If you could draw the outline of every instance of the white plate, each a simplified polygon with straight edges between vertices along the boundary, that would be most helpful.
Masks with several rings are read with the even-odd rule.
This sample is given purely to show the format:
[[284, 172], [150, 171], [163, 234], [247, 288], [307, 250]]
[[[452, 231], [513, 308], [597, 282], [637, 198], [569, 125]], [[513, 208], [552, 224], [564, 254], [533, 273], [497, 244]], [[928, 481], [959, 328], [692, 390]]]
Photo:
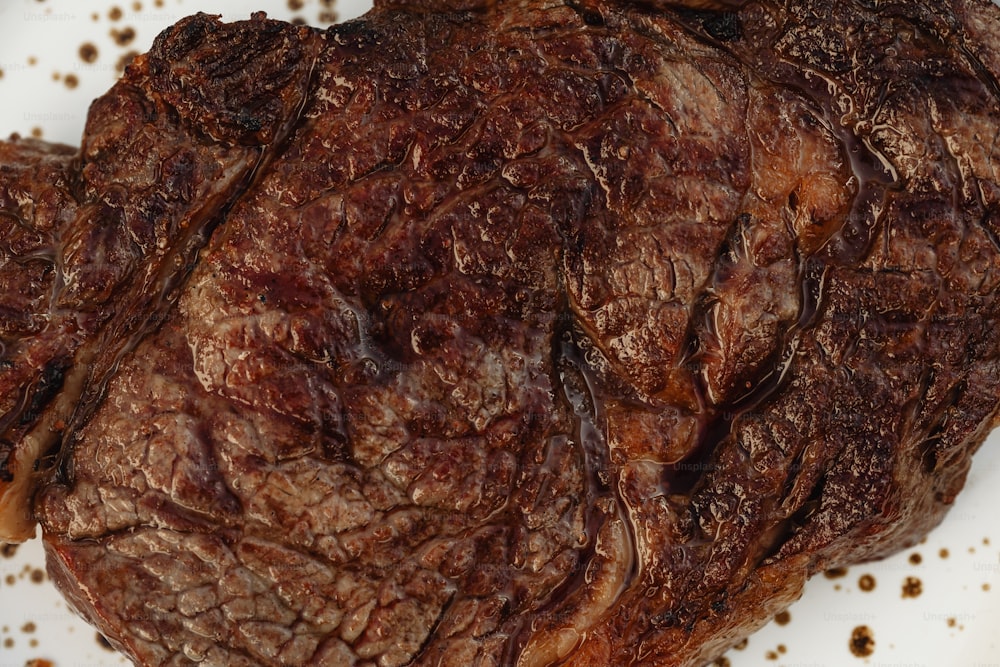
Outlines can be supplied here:
[[[1000, 511], [1000, 435], [994, 435], [978, 455], [967, 487], [944, 524], [923, 544], [886, 561], [853, 568], [846, 576], [835, 580], [820, 577], [810, 582], [804, 598], [790, 609], [791, 623], [772, 624], [751, 638], [745, 648], [728, 654], [732, 667], [1000, 667]], [[228, 19], [244, 18], [269, 2], [240, 0], [141, 0], [141, 6], [129, 0], [0, 0], [0, 135], [36, 133], [49, 140], [77, 145], [90, 99], [104, 92], [116, 79], [119, 61], [130, 51], [145, 51], [160, 29], [197, 10], [221, 14]], [[0, 667], [23, 667], [28, 659], [45, 658], [62, 667], [128, 664], [98, 643], [94, 631], [70, 613], [49, 582], [44, 580], [41, 547], [34, 541], [21, 547], [13, 558], [0, 557]], [[268, 7], [269, 16], [284, 19], [297, 17], [315, 25], [329, 9], [319, 0], [288, 0]], [[862, 660], [847, 649], [853, 629], [865, 625], [874, 633], [874, 653]], [[332, 8], [342, 20], [361, 13], [363, 0], [338, 0]], [[908, 577], [919, 579], [923, 591], [917, 598], [903, 598], [902, 587]], [[80, 47], [87, 42], [97, 48], [97, 56], [90, 64], [81, 60]], [[858, 578], [868, 573], [877, 583], [872, 592], [861, 591]], [[111, 9], [119, 6], [120, 19]]]

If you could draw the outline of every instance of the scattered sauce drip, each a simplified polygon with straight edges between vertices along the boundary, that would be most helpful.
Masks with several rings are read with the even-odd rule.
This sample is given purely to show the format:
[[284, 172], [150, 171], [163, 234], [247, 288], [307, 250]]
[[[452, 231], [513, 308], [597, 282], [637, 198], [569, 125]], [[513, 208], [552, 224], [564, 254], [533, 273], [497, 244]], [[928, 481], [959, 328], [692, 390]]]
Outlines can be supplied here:
[[777, 652], [773, 651], [767, 651], [765, 655], [766, 660], [771, 660], [773, 661], [778, 660], [779, 656]]
[[859, 589], [864, 592], [870, 592], [876, 588], [876, 579], [870, 574], [865, 574], [859, 577], [858, 583]]
[[96, 61], [98, 56], [98, 50], [96, 46], [89, 42], [85, 42], [79, 48], [80, 59], [87, 63], [92, 63]]
[[11, 558], [15, 556], [18, 548], [18, 544], [4, 544], [0, 546], [0, 556], [7, 558]]
[[113, 21], [121, 20], [123, 13], [120, 7], [115, 6], [110, 9], [108, 13], [109, 19]]
[[43, 137], [43, 132], [42, 128], [36, 126], [31, 129], [31, 136], [37, 139]]
[[849, 646], [851, 653], [857, 657], [867, 657], [873, 655], [875, 643], [872, 630], [868, 626], [862, 625], [854, 628], [850, 639]]
[[303, 0], [287, 0], [288, 8], [292, 11], [301, 11], [304, 6]]
[[922, 557], [920, 553], [914, 552], [909, 557], [909, 562], [913, 565], [918, 565], [922, 563]]
[[954, 628], [957, 624], [957, 620], [953, 617], [948, 617], [947, 622], [948, 626]]
[[120, 46], [126, 46], [135, 40], [136, 33], [133, 27], [126, 27], [120, 30], [113, 28], [110, 32], [111, 38]]
[[132, 7], [133, 11], [138, 13], [142, 10], [143, 6], [141, 2], [137, 1], [133, 2]]
[[828, 579], [834, 580], [835, 579], [839, 579], [845, 577], [848, 573], [848, 569], [843, 567], [838, 567], [829, 569], [824, 572], [824, 576]]
[[4, 74], [4, 72], [1, 68], [0, 70], [0, 78], [3, 78]]
[[746, 649], [748, 645], [748, 640], [749, 639], [745, 638], [733, 646], [734, 650], [739, 650], [741, 651]]
[[46, 575], [44, 571], [38, 568], [36, 568], [31, 572], [30, 579], [32, 583], [39, 584], [43, 583], [46, 579]]
[[35, 632], [37, 628], [36, 624], [30, 621], [21, 626], [21, 631], [28, 634]]
[[713, 667], [731, 667], [731, 663], [729, 659], [725, 657], [718, 658], [712, 663]]
[[902, 598], [915, 598], [920, 596], [922, 592], [922, 583], [920, 579], [913, 577], [906, 577], [902, 587]]
[[791, 620], [790, 614], [787, 610], [777, 613], [774, 619], [777, 624], [781, 626], [787, 625]]
[[942, 559], [947, 559], [949, 556], [949, 550], [946, 548], [941, 548], [939, 552], [939, 557]]
[[36, 658], [28, 661], [25, 665], [25, 667], [54, 667], [53, 663], [47, 659]]
[[64, 83], [68, 89], [75, 89], [79, 84], [79, 80], [77, 76], [73, 74], [67, 74], [64, 79]]
[[14, 644], [14, 640], [12, 638], [8, 637], [7, 639], [6, 637], [3, 644], [5, 648], [13, 648]]
[[985, 583], [983, 584], [982, 585], [982, 589], [985, 593], [991, 590], [991, 586], [990, 583]]
[[31, 66], [35, 66], [37, 63], [37, 57], [33, 56], [29, 56], [27, 60], [28, 65]]

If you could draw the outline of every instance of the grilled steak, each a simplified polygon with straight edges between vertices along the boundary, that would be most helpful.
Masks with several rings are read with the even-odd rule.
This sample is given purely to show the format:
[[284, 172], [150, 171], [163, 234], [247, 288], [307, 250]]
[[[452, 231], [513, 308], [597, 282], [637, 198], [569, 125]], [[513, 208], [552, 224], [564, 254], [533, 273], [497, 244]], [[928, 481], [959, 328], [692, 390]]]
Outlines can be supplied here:
[[24, 539], [40, 521], [51, 576], [75, 608], [140, 665], [698, 665], [715, 657], [797, 598], [806, 578], [825, 569], [880, 557], [915, 542], [940, 521], [964, 483], [972, 454], [994, 423], [1000, 395], [1000, 9], [985, 0], [707, 3], [385, 1], [360, 19], [320, 31], [255, 17], [232, 25], [198, 14], [165, 31], [110, 92], [93, 103], [80, 150], [15, 139], [0, 145], [0, 297], [3, 527], [7, 540]]

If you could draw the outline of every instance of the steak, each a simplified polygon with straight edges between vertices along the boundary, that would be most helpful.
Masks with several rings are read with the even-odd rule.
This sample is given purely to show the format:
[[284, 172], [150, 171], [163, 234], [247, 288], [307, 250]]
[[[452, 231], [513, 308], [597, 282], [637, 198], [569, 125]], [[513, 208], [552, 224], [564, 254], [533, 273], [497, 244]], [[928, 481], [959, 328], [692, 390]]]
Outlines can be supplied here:
[[1000, 8], [985, 0], [691, 2], [383, 0], [367, 15], [323, 31], [254, 17], [230, 25], [200, 13], [169, 28], [91, 108], [80, 149], [15, 138], [0, 144], [0, 460], [3, 538], [25, 540], [40, 523], [51, 577], [74, 608], [138, 665], [699, 665], [714, 658], [796, 600], [810, 575], [890, 554], [919, 540], [941, 520], [964, 484], [972, 455], [997, 420], [1000, 382]]

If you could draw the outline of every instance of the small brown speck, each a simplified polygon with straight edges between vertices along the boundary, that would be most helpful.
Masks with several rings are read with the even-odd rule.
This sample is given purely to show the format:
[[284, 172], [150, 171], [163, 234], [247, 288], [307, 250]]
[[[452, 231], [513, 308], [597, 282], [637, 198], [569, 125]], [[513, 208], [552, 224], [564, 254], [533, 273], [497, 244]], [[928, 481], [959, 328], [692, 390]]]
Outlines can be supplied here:
[[301, 17], [293, 17], [290, 21], [291, 25], [303, 26], [307, 25], [307, 21]]
[[781, 626], [785, 626], [791, 621], [791, 617], [790, 613], [786, 610], [776, 614], [774, 619], [777, 624]]
[[21, 632], [28, 634], [35, 632], [37, 628], [36, 623], [29, 621], [24, 624], [21, 628]]
[[922, 584], [921, 580], [915, 577], [906, 577], [902, 587], [902, 598], [915, 598], [920, 596], [922, 592]]
[[288, 8], [292, 11], [301, 11], [304, 5], [303, 0], [287, 0]]
[[875, 642], [871, 629], [864, 625], [854, 628], [850, 639], [849, 646], [851, 653], [857, 657], [869, 657], [874, 651]]
[[779, 654], [786, 654], [787, 652], [787, 648], [784, 644], [780, 644], [777, 646], [777, 650]]
[[334, 11], [327, 10], [319, 13], [318, 18], [318, 23], [329, 24], [333, 24], [337, 22], [339, 18], [338, 14]]
[[33, 659], [28, 661], [25, 665], [25, 667], [53, 667], [53, 663], [51, 661], [44, 659]]
[[89, 42], [84, 42], [79, 48], [80, 59], [87, 63], [92, 63], [96, 61], [98, 56], [98, 50], [96, 46]]
[[824, 576], [828, 579], [839, 579], [845, 577], [848, 573], [847, 568], [840, 567], [828, 569], [824, 572]]
[[947, 623], [949, 627], [955, 627], [957, 624], [956, 618], [951, 617], [947, 619]]
[[3, 544], [0, 548], [0, 556], [7, 558], [14, 557], [16, 553], [18, 548], [18, 544]]
[[939, 557], [942, 559], [946, 559], [950, 556], [949, 551], [947, 548], [941, 548], [939, 551]]
[[120, 7], [114, 6], [109, 10], [108, 14], [108, 18], [113, 21], [121, 20], [123, 13]]
[[918, 565], [922, 563], [922, 557], [920, 553], [914, 552], [909, 556], [909, 560], [910, 564], [914, 565]]
[[975, 554], [976, 552], [976, 550], [974, 546], [970, 546], [968, 549], [968, 553], [971, 554]]
[[143, 7], [142, 3], [138, 1], [136, 1], [132, 3], [132, 7], [133, 11], [138, 13], [142, 11]]
[[31, 129], [31, 136], [37, 139], [43, 137], [43, 131], [41, 127], [36, 126]]
[[989, 546], [991, 543], [989, 537], [984, 537], [982, 542], [984, 546]]
[[27, 60], [28, 65], [31, 66], [35, 66], [37, 63], [37, 57], [33, 56], [29, 56]]
[[162, 8], [164, 5], [164, 0], [155, 0], [154, 2], [154, 6], [158, 8]]
[[62, 75], [58, 72], [54, 71], [52, 74], [52, 80], [56, 82], [60, 81], [62, 77]]
[[982, 585], [982, 589], [984, 592], [988, 592], [992, 589], [990, 583], [985, 583], [983, 584]]
[[739, 642], [732, 647], [736, 650], [740, 650], [741, 651], [746, 649], [748, 645], [748, 639], [745, 638]]
[[44, 571], [40, 569], [36, 568], [31, 573], [30, 578], [33, 583], [38, 584], [43, 583], [46, 579], [46, 575]]
[[113, 28], [110, 32], [111, 37], [118, 45], [123, 47], [128, 45], [135, 39], [136, 35], [134, 28], [130, 27], [126, 27], [120, 30]]
[[779, 656], [777, 652], [773, 651], [767, 651], [765, 654], [765, 658], [768, 660], [778, 660]]
[[5, 577], [5, 581], [7, 585], [11, 586], [15, 584], [16, 582], [16, 578], [13, 574], [9, 574]]
[[3, 644], [5, 648], [13, 648], [14, 644], [14, 639], [9, 637], [4, 640]]
[[29, 641], [29, 647], [33, 648], [37, 648], [39, 644], [38, 640], [32, 637]]
[[731, 663], [728, 658], [723, 656], [718, 658], [712, 663], [713, 667], [731, 667]]
[[96, 22], [99, 21], [99, 14], [95, 12], [91, 14], [91, 17], [92, 21]]
[[859, 589], [864, 592], [870, 592], [876, 588], [876, 578], [870, 574], [865, 574], [859, 577], [858, 584]]
[[1, 68], [0, 70], [0, 78], [3, 78], [4, 74], [4, 72]]
[[64, 83], [67, 88], [71, 89], [75, 89], [79, 84], [79, 80], [76, 75], [72, 74], [67, 74], [64, 79]]

